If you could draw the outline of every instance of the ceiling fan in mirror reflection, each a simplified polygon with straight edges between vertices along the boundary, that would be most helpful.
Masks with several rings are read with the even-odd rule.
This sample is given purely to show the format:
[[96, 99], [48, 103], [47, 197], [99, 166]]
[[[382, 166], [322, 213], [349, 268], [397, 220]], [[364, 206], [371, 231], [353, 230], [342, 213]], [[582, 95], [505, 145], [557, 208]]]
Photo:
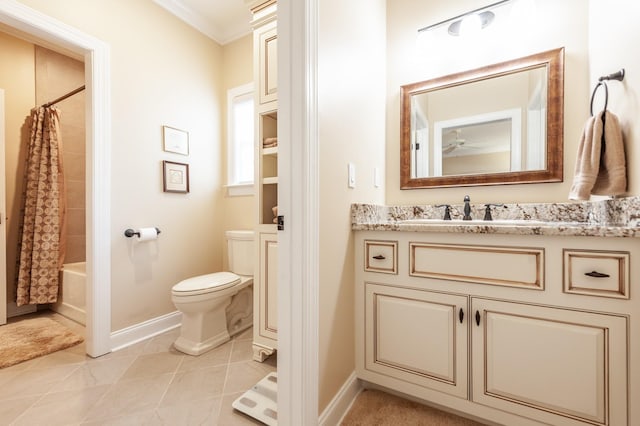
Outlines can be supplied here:
[[473, 141], [467, 141], [462, 135], [462, 129], [456, 129], [448, 132], [447, 137], [444, 144], [442, 148], [443, 156], [447, 156], [457, 150], [474, 150], [481, 149], [481, 147], [475, 146]]
[[496, 120], [488, 122], [464, 127], [450, 128], [443, 130], [442, 153], [444, 158], [456, 156], [477, 155], [508, 151], [510, 150], [511, 140], [511, 135], [510, 128], [511, 124], [509, 120]]

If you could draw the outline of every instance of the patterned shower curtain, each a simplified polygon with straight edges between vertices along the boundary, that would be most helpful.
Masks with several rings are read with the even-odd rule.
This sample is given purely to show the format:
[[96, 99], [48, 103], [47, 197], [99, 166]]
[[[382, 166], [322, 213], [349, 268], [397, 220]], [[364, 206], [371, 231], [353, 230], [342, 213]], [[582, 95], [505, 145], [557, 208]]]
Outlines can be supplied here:
[[54, 107], [39, 107], [32, 110], [30, 120], [31, 127], [29, 146], [26, 160], [23, 196], [23, 217], [21, 223], [21, 237], [19, 241], [19, 251], [16, 300], [17, 305], [53, 303], [57, 301], [59, 280], [59, 270], [64, 259], [65, 196], [62, 161], [62, 151], [59, 121], [59, 110]]

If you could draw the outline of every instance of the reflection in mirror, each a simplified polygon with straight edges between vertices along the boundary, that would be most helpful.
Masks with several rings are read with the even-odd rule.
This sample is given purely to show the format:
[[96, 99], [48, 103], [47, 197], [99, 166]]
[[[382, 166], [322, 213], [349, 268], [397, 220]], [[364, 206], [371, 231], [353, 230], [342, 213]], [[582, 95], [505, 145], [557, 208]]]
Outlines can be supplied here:
[[402, 86], [401, 137], [401, 184], [403, 189], [424, 187], [562, 181], [562, 148], [563, 48], [467, 72], [418, 83]]

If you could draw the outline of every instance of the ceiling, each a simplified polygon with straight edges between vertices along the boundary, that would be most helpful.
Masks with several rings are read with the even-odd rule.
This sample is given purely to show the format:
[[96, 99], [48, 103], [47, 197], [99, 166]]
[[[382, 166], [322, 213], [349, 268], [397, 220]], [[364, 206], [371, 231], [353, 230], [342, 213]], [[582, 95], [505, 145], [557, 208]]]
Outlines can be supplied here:
[[153, 1], [210, 38], [221, 44], [225, 44], [250, 33], [251, 29], [250, 23], [252, 18], [250, 10], [243, 0], [155, 0]]

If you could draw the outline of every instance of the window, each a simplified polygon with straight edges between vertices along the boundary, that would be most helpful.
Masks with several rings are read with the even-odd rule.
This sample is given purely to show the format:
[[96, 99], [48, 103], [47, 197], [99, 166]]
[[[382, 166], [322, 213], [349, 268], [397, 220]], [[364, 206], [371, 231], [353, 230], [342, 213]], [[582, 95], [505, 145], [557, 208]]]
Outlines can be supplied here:
[[228, 179], [227, 186], [229, 195], [233, 196], [253, 194], [254, 166], [254, 114], [253, 83], [244, 85], [228, 90], [228, 124], [227, 128], [228, 150]]

